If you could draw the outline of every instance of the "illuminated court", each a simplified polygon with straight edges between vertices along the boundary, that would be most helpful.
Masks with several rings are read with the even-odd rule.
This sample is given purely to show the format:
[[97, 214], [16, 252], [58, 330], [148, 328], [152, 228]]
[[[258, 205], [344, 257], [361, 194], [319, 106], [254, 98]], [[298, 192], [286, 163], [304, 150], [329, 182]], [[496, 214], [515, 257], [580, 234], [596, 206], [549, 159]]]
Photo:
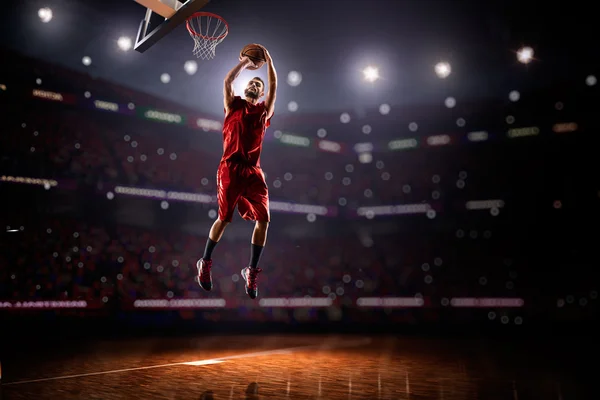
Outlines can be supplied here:
[[70, 346], [59, 350], [49, 349], [27, 357], [16, 355], [3, 363], [2, 399], [321, 399], [576, 399], [590, 398], [578, 381], [580, 377], [569, 360], [558, 362], [558, 355], [549, 356], [541, 347], [523, 351], [530, 346], [466, 340], [405, 337], [320, 335], [270, 336], [220, 336], [161, 339], [98, 341], [91, 344]]

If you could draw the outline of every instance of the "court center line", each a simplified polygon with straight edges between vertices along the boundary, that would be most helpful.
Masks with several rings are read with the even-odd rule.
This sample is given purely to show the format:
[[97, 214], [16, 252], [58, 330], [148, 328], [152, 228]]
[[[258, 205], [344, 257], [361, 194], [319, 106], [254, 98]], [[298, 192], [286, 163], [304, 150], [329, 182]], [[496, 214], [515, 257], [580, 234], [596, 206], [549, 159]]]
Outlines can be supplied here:
[[287, 354], [300, 351], [313, 349], [324, 350], [336, 348], [351, 347], [356, 347], [365, 344], [371, 343], [371, 339], [368, 338], [359, 340], [336, 343], [328, 345], [320, 345], [300, 346], [280, 349], [234, 355], [217, 358], [201, 360], [156, 365], [95, 372], [37, 379], [3, 383], [2, 386], [17, 385], [31, 383], [59, 380], [83, 377], [112, 374], [126, 372], [186, 365], [208, 365], [215, 364], [230, 360], [255, 357], [271, 355]]

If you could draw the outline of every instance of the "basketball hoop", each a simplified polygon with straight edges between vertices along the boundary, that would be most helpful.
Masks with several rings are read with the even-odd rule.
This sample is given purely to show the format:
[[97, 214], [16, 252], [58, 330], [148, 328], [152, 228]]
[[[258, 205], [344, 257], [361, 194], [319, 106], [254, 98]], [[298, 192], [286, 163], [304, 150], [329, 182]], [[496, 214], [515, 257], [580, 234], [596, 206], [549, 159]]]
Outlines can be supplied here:
[[187, 29], [195, 44], [194, 46], [193, 53], [197, 58], [208, 59], [212, 59], [215, 55], [215, 50], [218, 44], [220, 44], [228, 34], [228, 24], [223, 18], [215, 14], [206, 12], [197, 12], [188, 18], [186, 23]]

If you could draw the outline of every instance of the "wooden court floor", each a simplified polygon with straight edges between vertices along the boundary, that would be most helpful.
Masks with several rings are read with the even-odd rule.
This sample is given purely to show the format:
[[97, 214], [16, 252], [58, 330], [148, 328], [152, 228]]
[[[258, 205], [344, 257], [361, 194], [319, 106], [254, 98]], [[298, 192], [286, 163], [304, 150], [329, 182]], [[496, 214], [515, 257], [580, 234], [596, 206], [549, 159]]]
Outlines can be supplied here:
[[597, 393], [587, 391], [574, 367], [560, 360], [549, 350], [527, 352], [527, 346], [481, 342], [476, 340], [381, 336], [303, 335], [267, 335], [263, 336], [225, 336], [107, 340], [69, 346], [46, 347], [41, 351], [16, 350], [2, 361], [1, 399], [215, 399], [356, 399], [505, 399], [514, 400], [537, 399], [596, 399]]

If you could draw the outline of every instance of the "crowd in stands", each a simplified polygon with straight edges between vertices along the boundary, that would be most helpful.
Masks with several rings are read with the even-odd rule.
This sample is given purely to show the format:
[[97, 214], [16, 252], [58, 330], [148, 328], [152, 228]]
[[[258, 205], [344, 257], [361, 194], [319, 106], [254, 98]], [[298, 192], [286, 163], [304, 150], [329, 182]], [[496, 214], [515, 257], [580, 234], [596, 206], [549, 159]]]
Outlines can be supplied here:
[[[136, 299], [228, 297], [244, 294], [239, 272], [249, 261], [249, 241], [224, 238], [215, 251], [215, 290], [209, 294], [203, 292], [195, 281], [197, 260], [201, 255], [206, 238], [178, 232], [155, 231], [128, 226], [97, 226], [81, 221], [65, 219], [45, 219], [18, 232], [17, 247], [3, 247], [1, 260], [0, 299], [53, 299], [92, 300], [117, 295], [131, 302]], [[292, 240], [273, 233], [261, 262], [265, 272], [261, 278], [262, 295], [268, 297], [338, 297], [355, 301], [358, 297], [382, 296], [411, 297], [418, 293], [424, 296], [457, 296], [470, 292], [473, 296], [485, 293], [506, 296], [516, 295], [516, 289], [498, 290], [491, 283], [483, 290], [471, 290], [478, 282], [478, 271], [469, 271], [460, 255], [454, 260], [445, 257], [440, 243], [423, 241], [423, 237], [410, 235], [363, 237], [342, 235], [325, 240], [308, 238]], [[484, 253], [474, 258], [486, 265], [497, 264], [499, 260], [486, 258]], [[505, 273], [496, 281], [509, 280], [509, 268], [504, 265]], [[436, 275], [445, 275], [443, 287], [439, 288]], [[491, 237], [488, 232], [481, 240], [490, 241]], [[447, 277], [456, 276], [450, 285]]]
[[[264, 271], [259, 280], [260, 298], [332, 298], [335, 308], [359, 309], [358, 298], [383, 297], [422, 298], [427, 307], [448, 306], [451, 298], [522, 298], [529, 307], [548, 309], [558, 306], [584, 306], [595, 310], [596, 291], [592, 281], [567, 278], [573, 274], [568, 264], [554, 263], [554, 271], [544, 271], [545, 258], [535, 259], [521, 248], [521, 244], [503, 230], [459, 232], [452, 237], [445, 233], [420, 232], [390, 235], [368, 235], [342, 234], [325, 240], [314, 238], [290, 238], [280, 234], [271, 236], [260, 264]], [[257, 302], [248, 302], [239, 273], [249, 260], [249, 243], [247, 239], [222, 239], [213, 255], [215, 266], [213, 270], [214, 290], [206, 293], [197, 285], [195, 263], [201, 255], [206, 238], [177, 231], [153, 230], [123, 225], [98, 225], [80, 220], [44, 218], [16, 233], [0, 247], [0, 301], [83, 300], [101, 307], [130, 308], [137, 299], [224, 299], [229, 303], [257, 308]], [[589, 268], [582, 268], [579, 277], [591, 277]]]
[[[219, 132], [190, 132], [185, 128], [163, 126], [156, 123], [128, 119], [122, 116], [106, 115], [99, 112], [64, 109], [53, 105], [40, 104], [9, 113], [4, 123], [8, 131], [0, 139], [2, 174], [61, 180], [70, 179], [91, 185], [101, 183], [106, 187], [118, 185], [211, 194], [216, 194], [216, 171], [222, 151]], [[482, 144], [479, 149], [461, 150], [459, 143], [451, 149], [413, 149], [402, 152], [376, 152], [369, 163], [360, 162], [357, 154], [335, 154], [267, 142], [263, 148], [262, 164], [271, 196], [275, 200], [326, 206], [369, 206], [391, 204], [440, 203], [449, 197], [467, 199], [482, 195], [492, 199], [504, 195], [516, 182], [507, 180], [507, 172], [514, 160], [503, 156], [496, 145]], [[536, 175], [533, 169], [547, 166], [531, 164], [523, 175]]]

